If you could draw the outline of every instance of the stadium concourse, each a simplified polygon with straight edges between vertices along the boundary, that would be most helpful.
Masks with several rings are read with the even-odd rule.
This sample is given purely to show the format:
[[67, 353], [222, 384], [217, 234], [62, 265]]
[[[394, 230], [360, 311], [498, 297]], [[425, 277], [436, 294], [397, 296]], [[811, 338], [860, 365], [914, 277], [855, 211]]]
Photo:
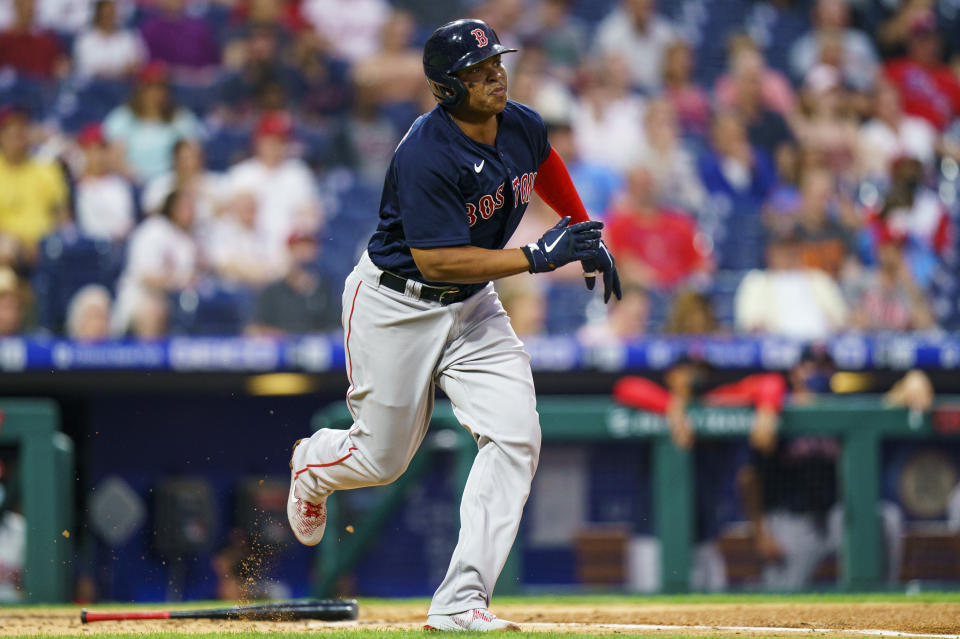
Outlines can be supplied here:
[[[391, 152], [415, 116], [433, 106], [418, 60], [425, 35], [450, 16], [477, 15], [522, 52], [508, 60], [512, 98], [538, 108], [592, 215], [603, 220], [628, 290], [626, 303], [606, 311], [578, 282], [572, 266], [540, 281], [520, 276], [502, 283], [502, 295], [518, 334], [576, 334], [587, 344], [654, 333], [765, 333], [815, 339], [845, 331], [948, 331], [958, 327], [956, 193], [960, 178], [960, 87], [954, 74], [960, 19], [941, 3], [826, 0], [541, 1], [417, 2], [322, 0], [103, 1], [27, 0], [4, 4], [0, 16], [1, 189], [10, 196], [0, 201], [0, 335], [68, 335], [79, 339], [176, 334], [300, 333], [338, 328], [340, 284], [375, 225], [380, 186]], [[513, 240], [518, 246], [545, 227], [554, 214], [538, 200]]]

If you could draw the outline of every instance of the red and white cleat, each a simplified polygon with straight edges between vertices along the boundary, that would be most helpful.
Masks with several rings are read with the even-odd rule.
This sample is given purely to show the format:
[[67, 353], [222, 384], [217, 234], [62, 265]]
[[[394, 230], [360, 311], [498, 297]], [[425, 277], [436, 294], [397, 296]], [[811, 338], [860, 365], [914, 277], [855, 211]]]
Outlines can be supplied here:
[[429, 615], [424, 630], [451, 631], [496, 632], [507, 631], [521, 631], [520, 626], [516, 623], [500, 619], [494, 615], [487, 609], [478, 608], [451, 615]]
[[[313, 546], [320, 542], [324, 534], [327, 516], [326, 509], [326, 498], [316, 503], [303, 500], [296, 497], [294, 493], [296, 482], [296, 471], [291, 460], [291, 478], [287, 506], [288, 521], [297, 539], [304, 545]], [[294, 451], [301, 442], [306, 440], [299, 440], [294, 445]]]

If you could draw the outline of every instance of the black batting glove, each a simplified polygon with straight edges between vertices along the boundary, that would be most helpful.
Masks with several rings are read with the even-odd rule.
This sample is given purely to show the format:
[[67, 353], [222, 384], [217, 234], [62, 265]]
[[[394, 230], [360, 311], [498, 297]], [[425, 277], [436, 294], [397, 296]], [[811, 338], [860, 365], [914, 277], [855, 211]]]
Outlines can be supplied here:
[[603, 274], [604, 286], [604, 303], [608, 302], [612, 293], [619, 301], [622, 296], [620, 281], [616, 267], [614, 258], [602, 240], [600, 240], [598, 248], [591, 257], [581, 260], [586, 285], [588, 289], [593, 290], [595, 283], [597, 270]]
[[521, 248], [529, 263], [529, 272], [535, 273], [552, 271], [572, 261], [588, 259], [596, 254], [600, 245], [600, 231], [604, 223], [597, 221], [587, 221], [568, 226], [571, 218], [566, 215], [557, 225], [546, 231], [540, 239]]

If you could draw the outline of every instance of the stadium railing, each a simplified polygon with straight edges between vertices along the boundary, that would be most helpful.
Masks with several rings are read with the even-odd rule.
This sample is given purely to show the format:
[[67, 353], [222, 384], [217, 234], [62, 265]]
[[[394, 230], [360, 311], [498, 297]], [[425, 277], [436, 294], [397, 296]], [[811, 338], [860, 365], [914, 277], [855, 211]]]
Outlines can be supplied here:
[[71, 535], [74, 518], [74, 465], [72, 440], [60, 431], [59, 410], [53, 401], [38, 399], [2, 399], [0, 403], [0, 444], [17, 446], [19, 450], [19, 481], [22, 511], [27, 523], [26, 554], [22, 585], [26, 601], [30, 603], [68, 602], [72, 596]]

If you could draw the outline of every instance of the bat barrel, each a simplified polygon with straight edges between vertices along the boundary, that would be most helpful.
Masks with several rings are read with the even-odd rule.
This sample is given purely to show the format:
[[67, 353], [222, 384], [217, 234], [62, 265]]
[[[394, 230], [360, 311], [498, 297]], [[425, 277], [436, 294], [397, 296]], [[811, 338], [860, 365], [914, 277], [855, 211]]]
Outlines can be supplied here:
[[98, 612], [82, 609], [81, 614], [81, 619], [82, 623], [102, 621], [136, 620], [151, 619], [169, 619], [171, 615], [169, 611], [137, 611], [115, 612]]

